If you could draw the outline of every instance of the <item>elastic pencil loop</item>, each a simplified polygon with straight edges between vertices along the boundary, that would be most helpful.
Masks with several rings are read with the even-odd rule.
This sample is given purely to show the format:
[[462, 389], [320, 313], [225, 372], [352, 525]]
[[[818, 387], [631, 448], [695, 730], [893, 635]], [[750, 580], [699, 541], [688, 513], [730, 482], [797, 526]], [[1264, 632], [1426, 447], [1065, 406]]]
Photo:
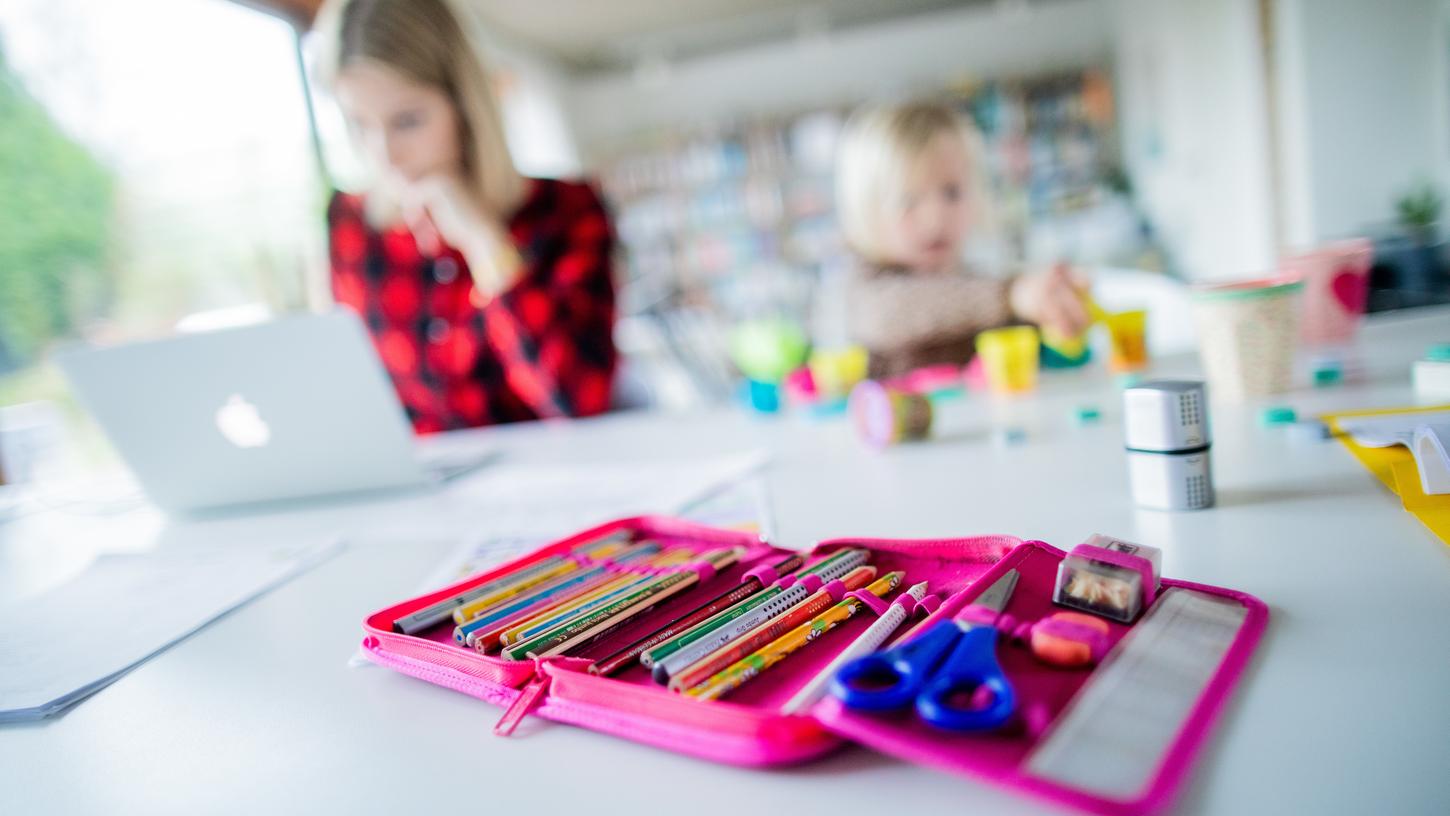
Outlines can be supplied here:
[[1030, 622], [1024, 622], [1009, 613], [1003, 613], [997, 620], [995, 626], [1001, 634], [1013, 640], [1026, 642], [1030, 637], [1034, 624]]
[[936, 612], [943, 602], [941, 597], [935, 594], [930, 594], [923, 598], [914, 605], [913, 611], [920, 611], [925, 610], [925, 614], [928, 616]]
[[799, 579], [799, 576], [793, 574], [789, 574], [780, 578], [776, 581], [776, 585], [782, 590], [790, 589]]
[[744, 573], [741, 579], [741, 584], [753, 579], [758, 580], [761, 586], [769, 586], [781, 580], [777, 570], [771, 565], [767, 564], [763, 564], [752, 569]]
[[671, 569], [672, 572], [694, 571], [697, 576], [699, 583], [704, 583], [709, 581], [716, 575], [717, 571], [714, 565], [707, 561], [698, 561], [692, 563], [679, 566]]
[[[845, 596], [847, 591], [844, 582], [839, 579], [835, 579], [826, 584], [822, 587], [831, 597], [833, 601], [838, 602]], [[819, 590], [811, 590], [814, 592]], [[803, 585], [806, 582], [802, 581]]]
[[[858, 589], [847, 593], [844, 597], [857, 599], [864, 605], [871, 609], [878, 617], [882, 615], [892, 606], [879, 596], [864, 589]], [[909, 595], [903, 595], [906, 599], [911, 600]], [[899, 597], [896, 603], [900, 603]]]
[[823, 580], [819, 575], [813, 574], [807, 574], [799, 578], [798, 582], [803, 586], [811, 593], [819, 591], [825, 584]]
[[[919, 610], [923, 608], [923, 604], [928, 600], [935, 600], [938, 605], [940, 601], [934, 595], [926, 596], [920, 601], [914, 598], [908, 593], [900, 593], [888, 606], [898, 606], [902, 607], [906, 614], [910, 616]], [[881, 615], [884, 609], [876, 614]]]

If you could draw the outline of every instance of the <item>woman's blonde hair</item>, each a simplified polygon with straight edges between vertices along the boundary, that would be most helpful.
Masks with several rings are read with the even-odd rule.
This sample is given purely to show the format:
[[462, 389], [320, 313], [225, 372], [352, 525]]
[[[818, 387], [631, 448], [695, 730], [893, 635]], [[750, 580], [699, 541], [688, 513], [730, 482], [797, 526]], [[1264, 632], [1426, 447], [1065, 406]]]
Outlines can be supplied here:
[[968, 159], [969, 174], [967, 194], [973, 201], [977, 227], [989, 227], [991, 222], [980, 133], [971, 123], [945, 104], [923, 101], [864, 107], [853, 114], [845, 126], [837, 154], [836, 187], [837, 215], [847, 246], [868, 261], [875, 263], [886, 261], [885, 225], [889, 216], [902, 205], [903, 190], [915, 164], [934, 140], [944, 134], [960, 137]]
[[[322, 83], [331, 88], [341, 70], [354, 61], [369, 60], [386, 66], [411, 81], [441, 89], [453, 104], [459, 121], [463, 171], [480, 203], [494, 213], [506, 214], [519, 204], [525, 185], [509, 153], [500, 112], [486, 71], [459, 18], [445, 0], [330, 0], [319, 13], [315, 29], [319, 36], [317, 65]], [[368, 195], [369, 216], [376, 222], [396, 219], [397, 203], [390, 191], [379, 188]]]

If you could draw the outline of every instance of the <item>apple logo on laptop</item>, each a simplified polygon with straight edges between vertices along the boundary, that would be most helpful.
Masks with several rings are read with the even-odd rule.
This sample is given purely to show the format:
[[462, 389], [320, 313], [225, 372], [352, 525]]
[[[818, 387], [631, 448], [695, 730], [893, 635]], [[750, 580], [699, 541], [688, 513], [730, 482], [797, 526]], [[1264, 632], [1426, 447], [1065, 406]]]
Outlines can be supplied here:
[[233, 394], [221, 408], [217, 410], [215, 418], [218, 429], [228, 441], [240, 448], [253, 448], [265, 446], [270, 439], [271, 432], [255, 405], [247, 401], [239, 394]]

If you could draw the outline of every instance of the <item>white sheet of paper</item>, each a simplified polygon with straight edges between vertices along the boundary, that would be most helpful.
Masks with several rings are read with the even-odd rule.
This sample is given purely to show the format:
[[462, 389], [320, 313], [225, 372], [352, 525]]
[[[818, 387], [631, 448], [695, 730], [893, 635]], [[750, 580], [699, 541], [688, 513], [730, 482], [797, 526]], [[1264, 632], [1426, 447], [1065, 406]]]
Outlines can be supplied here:
[[743, 482], [768, 460], [765, 452], [755, 451], [702, 460], [658, 461], [616, 465], [564, 466], [497, 465], [458, 487], [455, 496], [461, 496], [471, 505], [468, 514], [477, 521], [469, 527], [473, 532], [424, 584], [425, 590], [444, 586], [547, 542], [615, 518], [658, 513], [679, 514], [691, 506]]
[[1365, 447], [1387, 447], [1402, 445], [1407, 447], [1415, 458], [1423, 491], [1428, 495], [1450, 494], [1450, 455], [1446, 455], [1450, 442], [1450, 412], [1420, 412], [1368, 417], [1340, 419], [1340, 426], [1358, 444]]
[[[102, 556], [76, 578], [39, 596], [0, 608], [0, 723], [44, 718], [60, 712], [107, 685], [147, 659], [229, 611], [335, 554], [342, 547], [339, 541], [300, 547], [190, 549], [146, 554]], [[99, 625], [105, 636], [94, 636]]]
[[1450, 411], [1409, 413], [1339, 419], [1338, 425], [1358, 444], [1365, 447], [1390, 447], [1396, 445], [1410, 445], [1417, 427], [1421, 425], [1450, 423]]
[[1440, 424], [1423, 424], [1417, 428], [1410, 448], [1417, 462], [1423, 492], [1427, 495], [1443, 495], [1450, 494], [1450, 422]]

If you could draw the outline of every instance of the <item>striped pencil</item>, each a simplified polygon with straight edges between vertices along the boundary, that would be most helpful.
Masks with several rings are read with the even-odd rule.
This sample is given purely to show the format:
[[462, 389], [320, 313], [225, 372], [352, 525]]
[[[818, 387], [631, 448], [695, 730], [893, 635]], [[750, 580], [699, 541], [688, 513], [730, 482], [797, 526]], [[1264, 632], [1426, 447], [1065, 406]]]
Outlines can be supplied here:
[[[759, 578], [751, 577], [737, 586], [726, 590], [691, 610], [683, 613], [649, 634], [613, 653], [595, 662], [588, 670], [594, 674], [609, 676], [637, 663], [642, 653], [684, 632], [724, 610], [756, 594], [765, 588]], [[778, 574], [790, 572], [799, 568], [804, 562], [803, 556], [794, 554], [770, 566]]]
[[[823, 588], [781, 614], [725, 645], [671, 677], [668, 686], [673, 691], [679, 692], [697, 685], [723, 669], [749, 655], [800, 625], [808, 622], [838, 601]], [[856, 590], [870, 583], [876, 576], [876, 568], [862, 565], [841, 579], [847, 590]]]
[[[717, 699], [737, 689], [855, 615], [864, 604], [857, 598], [846, 598], [807, 623], [797, 627], [764, 647], [684, 692], [688, 696], [705, 700]], [[900, 570], [887, 574], [871, 584], [866, 590], [880, 597], [889, 594], [898, 586], [904, 575]]]
[[[729, 608], [641, 654], [640, 661], [646, 668], [652, 668], [681, 650], [698, 642], [725, 626], [767, 603], [785, 591], [777, 586], [772, 586]], [[865, 563], [869, 553], [861, 549], [844, 549], [830, 555], [794, 573], [798, 576], [810, 574], [819, 575], [828, 580], [844, 574], [856, 566]]]
[[[791, 608], [811, 595], [811, 590], [801, 582], [781, 591], [769, 600], [664, 659], [656, 663], [652, 670], [653, 679], [665, 685], [672, 676], [741, 636]], [[862, 565], [869, 555], [864, 551], [857, 551], [851, 557], [840, 559], [817, 573], [824, 582], [840, 579]]]

